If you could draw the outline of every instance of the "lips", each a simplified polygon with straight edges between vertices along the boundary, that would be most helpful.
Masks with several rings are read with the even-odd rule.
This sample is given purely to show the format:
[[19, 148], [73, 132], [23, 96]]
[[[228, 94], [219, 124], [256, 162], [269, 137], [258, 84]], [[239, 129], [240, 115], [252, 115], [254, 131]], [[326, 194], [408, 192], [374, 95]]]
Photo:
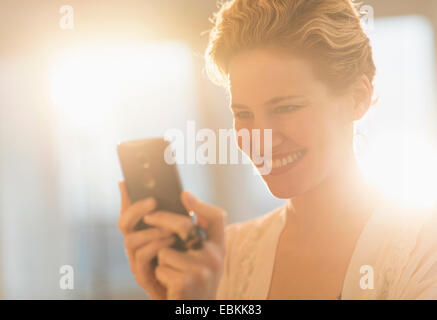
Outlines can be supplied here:
[[271, 168], [270, 175], [275, 175], [280, 174], [286, 171], [295, 166], [295, 164], [299, 162], [299, 160], [303, 158], [307, 151], [303, 149], [287, 153], [279, 154], [272, 157], [272, 160], [267, 160], [263, 163], [256, 166], [263, 169], [264, 165], [268, 168]]

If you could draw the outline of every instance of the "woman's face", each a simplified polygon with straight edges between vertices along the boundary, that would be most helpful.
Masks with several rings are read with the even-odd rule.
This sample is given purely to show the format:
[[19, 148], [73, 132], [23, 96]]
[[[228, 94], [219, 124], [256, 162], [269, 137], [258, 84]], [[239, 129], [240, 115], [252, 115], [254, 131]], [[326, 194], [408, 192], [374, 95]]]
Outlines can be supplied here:
[[[264, 145], [267, 141], [262, 133], [264, 129], [272, 129], [272, 165], [267, 161], [259, 166], [267, 165], [272, 167], [271, 172], [263, 177], [272, 194], [279, 198], [291, 198], [307, 191], [316, 186], [336, 168], [340, 169], [352, 147], [353, 130], [353, 98], [346, 94], [341, 96], [333, 94], [324, 83], [317, 79], [309, 61], [297, 58], [288, 52], [277, 49], [257, 49], [240, 53], [231, 60], [229, 67], [231, 106], [234, 117], [234, 129], [261, 130], [261, 138], [257, 151], [264, 156]], [[241, 138], [237, 138], [238, 147], [244, 151]], [[247, 155], [254, 161], [252, 155]]]

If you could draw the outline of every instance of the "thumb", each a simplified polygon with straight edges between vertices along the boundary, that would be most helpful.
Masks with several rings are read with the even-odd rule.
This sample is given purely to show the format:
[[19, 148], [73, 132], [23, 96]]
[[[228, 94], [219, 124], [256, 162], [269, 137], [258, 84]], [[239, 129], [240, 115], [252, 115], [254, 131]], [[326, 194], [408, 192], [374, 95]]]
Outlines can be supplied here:
[[199, 219], [199, 224], [201, 224], [204, 228], [208, 235], [208, 239], [220, 245], [224, 245], [224, 231], [226, 223], [226, 218], [227, 214], [223, 209], [207, 204], [199, 200], [191, 193], [187, 191], [183, 191], [181, 195], [181, 199], [183, 204], [188, 211], [194, 211], [197, 215]]

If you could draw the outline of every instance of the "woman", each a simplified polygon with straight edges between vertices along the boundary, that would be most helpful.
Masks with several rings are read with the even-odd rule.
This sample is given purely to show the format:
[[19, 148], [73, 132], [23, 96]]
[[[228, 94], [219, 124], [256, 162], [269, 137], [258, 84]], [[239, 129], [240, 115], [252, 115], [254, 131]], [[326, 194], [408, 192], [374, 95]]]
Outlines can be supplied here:
[[[131, 268], [138, 282], [153, 299], [344, 299], [374, 299], [437, 298], [437, 259], [436, 222], [432, 212], [413, 212], [383, 198], [366, 180], [360, 171], [353, 150], [354, 122], [362, 118], [371, 106], [375, 71], [369, 40], [361, 28], [358, 12], [350, 0], [234, 0], [224, 4], [217, 15], [206, 54], [209, 76], [229, 89], [235, 129], [272, 129], [272, 170], [263, 178], [272, 195], [287, 200], [287, 204], [258, 218], [225, 227], [225, 212], [200, 201], [186, 191], [181, 196], [186, 209], [197, 213], [208, 235], [203, 249], [179, 252], [169, 248], [173, 240], [171, 234], [177, 233], [184, 239], [194, 224], [189, 218], [154, 210], [154, 198], [131, 206], [122, 183], [122, 212], [119, 225], [124, 237]], [[143, 215], [146, 222], [157, 228], [132, 233], [133, 226]], [[149, 263], [156, 254], [159, 262], [156, 268]]]

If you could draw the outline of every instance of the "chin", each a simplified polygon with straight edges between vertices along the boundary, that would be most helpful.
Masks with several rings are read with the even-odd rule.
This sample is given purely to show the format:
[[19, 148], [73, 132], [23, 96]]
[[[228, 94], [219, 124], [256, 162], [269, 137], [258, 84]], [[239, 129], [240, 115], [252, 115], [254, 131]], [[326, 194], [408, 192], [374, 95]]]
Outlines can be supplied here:
[[272, 188], [269, 188], [270, 193], [276, 198], [281, 199], [290, 199], [294, 197], [295, 195], [296, 194], [292, 193], [287, 190], [276, 190]]
[[285, 177], [282, 179], [277, 179], [277, 177], [273, 178], [268, 176], [263, 178], [265, 183], [271, 194], [275, 197], [279, 199], [289, 199], [299, 195], [305, 192], [305, 191], [301, 184], [297, 183], [290, 183], [290, 180]]

